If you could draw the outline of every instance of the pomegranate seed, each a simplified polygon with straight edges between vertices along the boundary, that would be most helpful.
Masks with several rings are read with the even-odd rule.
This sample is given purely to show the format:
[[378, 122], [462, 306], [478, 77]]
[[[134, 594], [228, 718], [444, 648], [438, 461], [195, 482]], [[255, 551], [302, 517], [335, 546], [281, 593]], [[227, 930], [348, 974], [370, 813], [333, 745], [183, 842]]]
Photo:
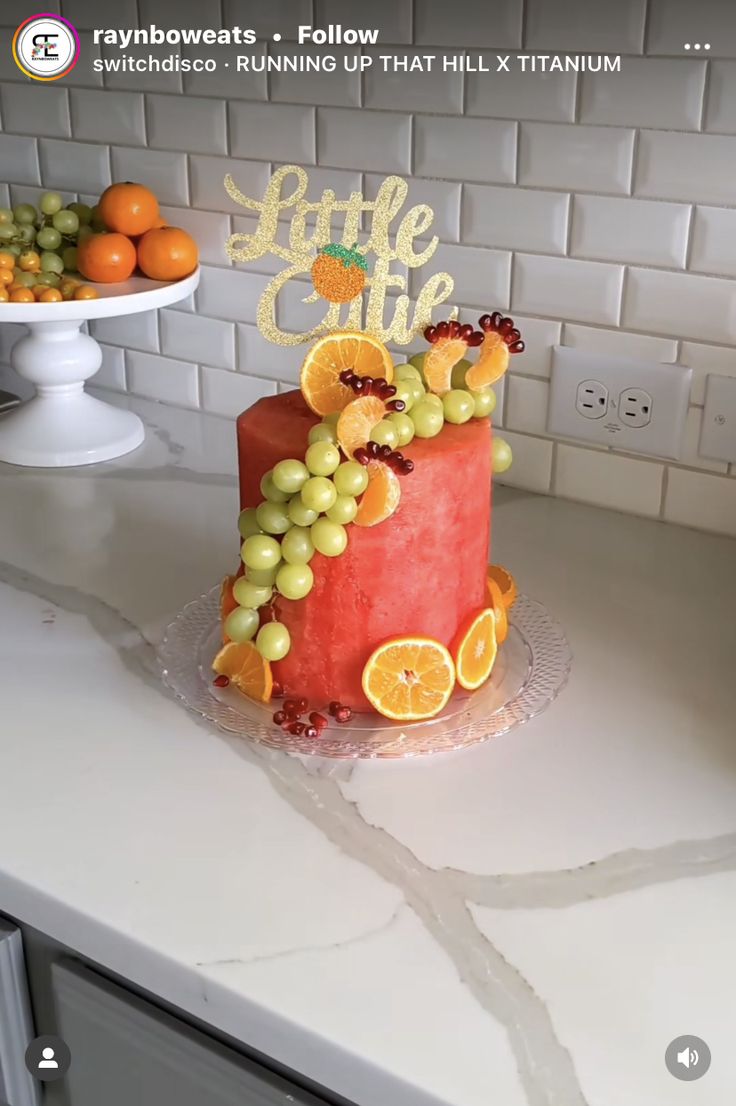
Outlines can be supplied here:
[[214, 677], [213, 684], [218, 687], [227, 687], [230, 682], [229, 677], [223, 674]]
[[402, 400], [392, 400], [387, 404], [387, 408], [392, 411], [399, 412], [403, 412], [406, 408], [406, 403]]
[[397, 463], [403, 462], [404, 458], [403, 454], [399, 451], [394, 451], [392, 454], [392, 460]]
[[477, 347], [481, 345], [484, 339], [484, 334], [479, 331], [474, 331], [471, 335], [467, 340], [467, 345], [472, 348], [473, 347]]
[[493, 329], [493, 317], [489, 314], [484, 314], [479, 318], [479, 322], [478, 324], [483, 331], [488, 331]]
[[282, 726], [287, 720], [287, 713], [283, 710], [279, 710], [274, 713], [273, 718], [273, 722], [277, 725]]
[[365, 390], [365, 383], [364, 378], [358, 377], [352, 384], [353, 391], [358, 395], [363, 394]]
[[378, 443], [372, 441], [368, 441], [366, 448], [370, 456], [374, 458], [378, 456], [380, 448], [381, 448]]
[[304, 727], [304, 735], [306, 738], [313, 739], [319, 737], [319, 732], [317, 728], [313, 725], [309, 725]]
[[364, 466], [368, 465], [370, 461], [370, 456], [368, 452], [365, 448], [361, 447], [355, 451], [354, 458], [358, 463]]
[[525, 348], [525, 343], [522, 341], [517, 341], [508, 347], [511, 353], [519, 353], [524, 352]]
[[297, 702], [293, 699], [286, 699], [283, 704], [283, 710], [291, 717], [296, 719], [298, 712]]
[[312, 712], [309, 716], [309, 722], [319, 730], [325, 728], [328, 724], [328, 719], [318, 712]]
[[390, 398], [396, 395], [397, 388], [393, 385], [389, 384], [384, 387], [383, 391], [385, 398]]
[[472, 334], [474, 329], [472, 324], [464, 324], [461, 328], [458, 336], [462, 339], [466, 341], [469, 339]]
[[328, 707], [328, 711], [331, 716], [336, 716], [337, 711], [341, 709], [342, 704], [338, 701], [331, 701]]
[[460, 336], [461, 324], [455, 320], [451, 320], [449, 324], [449, 336], [454, 339]]
[[351, 380], [353, 376], [353, 372], [349, 369], [345, 369], [340, 373], [339, 378], [342, 383], [349, 386]]
[[305, 697], [299, 697], [296, 701], [297, 710], [299, 715], [303, 714], [307, 711], [308, 707], [308, 701]]
[[436, 328], [438, 339], [443, 339], [449, 337], [450, 329], [450, 325], [447, 321], [443, 321], [438, 324]]
[[348, 706], [342, 705], [336, 713], [335, 716], [337, 723], [343, 724], [351, 720], [352, 716], [352, 709]]
[[378, 447], [378, 451], [377, 455], [380, 459], [384, 460], [391, 456], [392, 450], [389, 445], [381, 445]]
[[284, 690], [283, 685], [275, 681], [274, 680], [272, 687], [272, 698], [283, 698], [284, 694]]
[[303, 723], [296, 721], [290, 723], [287, 727], [288, 733], [295, 735], [299, 735], [303, 734], [306, 727]]
[[427, 341], [432, 345], [436, 341], [438, 336], [436, 331], [436, 327], [432, 326], [428, 326], [424, 331], [424, 336]]
[[408, 475], [413, 471], [415, 466], [413, 461], [409, 459], [405, 459], [400, 466], [400, 472], [404, 475]]

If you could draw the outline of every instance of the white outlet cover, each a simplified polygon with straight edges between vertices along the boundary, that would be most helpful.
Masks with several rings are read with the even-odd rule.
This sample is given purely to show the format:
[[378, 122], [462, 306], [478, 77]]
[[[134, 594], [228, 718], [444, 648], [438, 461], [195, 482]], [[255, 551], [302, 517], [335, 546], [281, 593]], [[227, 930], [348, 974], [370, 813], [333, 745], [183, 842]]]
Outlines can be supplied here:
[[[677, 365], [633, 360], [555, 345], [553, 352], [547, 430], [550, 435], [581, 440], [625, 451], [676, 459], [681, 455], [691, 386], [692, 370]], [[608, 394], [608, 406], [604, 416], [596, 419], [583, 417], [576, 408], [578, 389], [583, 381], [594, 381], [604, 386]], [[619, 396], [632, 392], [638, 395], [645, 393], [651, 397], [651, 411], [645, 425], [628, 425], [619, 413]]]
[[708, 374], [706, 382], [706, 391], [705, 402], [699, 447], [699, 454], [704, 457], [725, 461], [736, 462], [736, 378], [712, 374]]

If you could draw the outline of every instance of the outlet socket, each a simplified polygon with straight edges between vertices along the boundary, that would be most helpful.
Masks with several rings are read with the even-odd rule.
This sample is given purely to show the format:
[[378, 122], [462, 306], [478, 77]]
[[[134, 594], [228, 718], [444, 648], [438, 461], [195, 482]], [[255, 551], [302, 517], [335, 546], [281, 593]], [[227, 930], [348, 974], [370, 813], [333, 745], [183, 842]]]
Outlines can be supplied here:
[[[577, 439], [626, 451], [676, 459], [681, 455], [693, 370], [676, 365], [637, 361], [557, 346], [553, 352], [547, 431], [554, 436]], [[593, 410], [600, 408], [600, 413], [593, 415], [580, 399], [593, 404]]]

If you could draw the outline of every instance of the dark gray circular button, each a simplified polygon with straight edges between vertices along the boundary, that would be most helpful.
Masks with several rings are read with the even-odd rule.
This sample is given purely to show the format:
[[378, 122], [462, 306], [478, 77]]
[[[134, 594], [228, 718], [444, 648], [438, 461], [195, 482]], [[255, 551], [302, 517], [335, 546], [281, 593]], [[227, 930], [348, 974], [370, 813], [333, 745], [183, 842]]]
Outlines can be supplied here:
[[697, 1036], [689, 1035], [683, 1035], [675, 1039], [668, 1045], [665, 1055], [665, 1062], [668, 1069], [673, 1076], [682, 1081], [694, 1081], [706, 1074], [711, 1064], [711, 1053], [707, 1043]]
[[43, 1082], [52, 1082], [64, 1077], [71, 1066], [71, 1054], [69, 1048], [61, 1038], [51, 1035], [45, 1035], [37, 1038], [30, 1043], [25, 1054], [25, 1062], [27, 1068], [33, 1077]]

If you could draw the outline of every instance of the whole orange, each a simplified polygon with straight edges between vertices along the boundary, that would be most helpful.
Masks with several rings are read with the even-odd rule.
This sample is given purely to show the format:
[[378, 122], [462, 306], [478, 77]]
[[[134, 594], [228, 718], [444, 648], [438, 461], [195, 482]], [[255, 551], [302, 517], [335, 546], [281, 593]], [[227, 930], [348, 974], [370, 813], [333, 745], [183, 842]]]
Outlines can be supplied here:
[[198, 248], [192, 237], [181, 228], [167, 226], [150, 230], [144, 235], [138, 244], [138, 264], [145, 275], [152, 279], [166, 281], [175, 281], [189, 275], [196, 269], [198, 261]]
[[77, 262], [79, 270], [87, 279], [101, 283], [113, 283], [126, 280], [132, 273], [136, 265], [136, 250], [129, 238], [119, 233], [93, 235], [85, 240], [78, 248]]
[[103, 192], [98, 205], [98, 213], [107, 228], [112, 231], [131, 236], [141, 236], [152, 227], [159, 216], [159, 207], [157, 199], [153, 192], [144, 186], [129, 181], [112, 185]]

